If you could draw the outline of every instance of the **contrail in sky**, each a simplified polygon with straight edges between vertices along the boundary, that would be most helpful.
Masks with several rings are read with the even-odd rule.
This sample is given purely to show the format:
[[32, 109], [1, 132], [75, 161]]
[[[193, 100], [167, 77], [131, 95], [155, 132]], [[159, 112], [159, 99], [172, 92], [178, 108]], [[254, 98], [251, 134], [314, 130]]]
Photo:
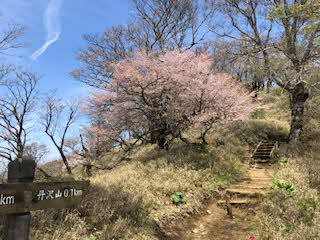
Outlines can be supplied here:
[[49, 0], [49, 1], [43, 20], [43, 22], [46, 28], [47, 32], [46, 42], [36, 51], [29, 57], [33, 60], [35, 60], [46, 51], [48, 47], [59, 39], [61, 32], [60, 22], [60, 18], [59, 14], [62, 3], [63, 0]]

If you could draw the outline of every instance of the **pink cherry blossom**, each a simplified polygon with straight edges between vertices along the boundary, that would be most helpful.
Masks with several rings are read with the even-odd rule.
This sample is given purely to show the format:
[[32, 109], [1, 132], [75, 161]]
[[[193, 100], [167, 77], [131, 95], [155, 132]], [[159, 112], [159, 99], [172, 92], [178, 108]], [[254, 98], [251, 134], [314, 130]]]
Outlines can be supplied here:
[[178, 136], [185, 130], [193, 126], [207, 129], [217, 122], [245, 119], [254, 108], [251, 98], [243, 86], [227, 74], [212, 72], [212, 59], [209, 54], [196, 54], [191, 51], [183, 52], [171, 51], [161, 55], [139, 52], [135, 56], [116, 63], [111, 66], [114, 70], [112, 78], [102, 91], [96, 92], [91, 95], [87, 111], [93, 116], [100, 125], [90, 128], [98, 134], [119, 143], [123, 143], [130, 138], [156, 143], [162, 148]]

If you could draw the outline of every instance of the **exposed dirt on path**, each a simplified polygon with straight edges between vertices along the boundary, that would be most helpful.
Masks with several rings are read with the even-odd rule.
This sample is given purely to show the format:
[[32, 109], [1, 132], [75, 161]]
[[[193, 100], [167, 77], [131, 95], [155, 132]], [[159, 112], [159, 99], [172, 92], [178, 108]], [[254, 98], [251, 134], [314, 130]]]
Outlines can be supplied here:
[[258, 211], [261, 199], [271, 185], [272, 171], [271, 167], [267, 166], [261, 166], [258, 168], [254, 167], [250, 167], [244, 180], [231, 186], [225, 191], [231, 198], [228, 206], [229, 210], [231, 205], [233, 218], [227, 215], [225, 200], [221, 199], [221, 200], [210, 203], [206, 209], [198, 216], [193, 218], [185, 219], [178, 224], [167, 229], [168, 239], [175, 240], [219, 240], [236, 240], [249, 239], [250, 231], [253, 224], [254, 224], [256, 212]]

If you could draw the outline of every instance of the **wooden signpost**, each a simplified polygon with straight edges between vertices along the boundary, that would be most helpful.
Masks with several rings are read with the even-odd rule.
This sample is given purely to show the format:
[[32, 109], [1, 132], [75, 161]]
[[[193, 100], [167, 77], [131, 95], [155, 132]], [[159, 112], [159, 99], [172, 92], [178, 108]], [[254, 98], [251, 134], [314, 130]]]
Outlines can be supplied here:
[[52, 208], [59, 209], [72, 207], [80, 203], [89, 185], [88, 181], [53, 182], [33, 182], [36, 165], [33, 160], [26, 160], [20, 161], [16, 160], [8, 164], [8, 184], [0, 184], [0, 215], [7, 215], [5, 230], [5, 240], [28, 240], [30, 231], [31, 215], [30, 211], [50, 209]]
[[85, 189], [89, 182], [77, 181], [73, 182], [46, 182], [24, 183], [18, 183], [4, 184], [0, 185], [0, 214], [23, 213], [36, 210], [41, 210], [53, 208], [59, 209], [60, 208], [68, 208], [74, 206], [80, 202], [84, 193]]

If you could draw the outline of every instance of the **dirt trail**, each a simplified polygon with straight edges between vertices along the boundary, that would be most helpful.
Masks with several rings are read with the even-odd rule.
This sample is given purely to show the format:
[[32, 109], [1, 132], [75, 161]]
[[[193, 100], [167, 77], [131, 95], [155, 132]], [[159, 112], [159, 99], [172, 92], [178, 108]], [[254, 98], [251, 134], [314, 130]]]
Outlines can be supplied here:
[[253, 167], [249, 167], [247, 175], [243, 181], [231, 186], [226, 191], [231, 197], [230, 203], [232, 211], [233, 219], [227, 215], [225, 200], [222, 200], [211, 203], [202, 214], [195, 218], [186, 219], [178, 226], [173, 226], [169, 231], [169, 239], [174, 240], [212, 240], [216, 239], [223, 240], [236, 240], [249, 239], [250, 232], [254, 217], [259, 205], [261, 199], [271, 184], [272, 172], [271, 167], [267, 166], [260, 166], [259, 168]]

